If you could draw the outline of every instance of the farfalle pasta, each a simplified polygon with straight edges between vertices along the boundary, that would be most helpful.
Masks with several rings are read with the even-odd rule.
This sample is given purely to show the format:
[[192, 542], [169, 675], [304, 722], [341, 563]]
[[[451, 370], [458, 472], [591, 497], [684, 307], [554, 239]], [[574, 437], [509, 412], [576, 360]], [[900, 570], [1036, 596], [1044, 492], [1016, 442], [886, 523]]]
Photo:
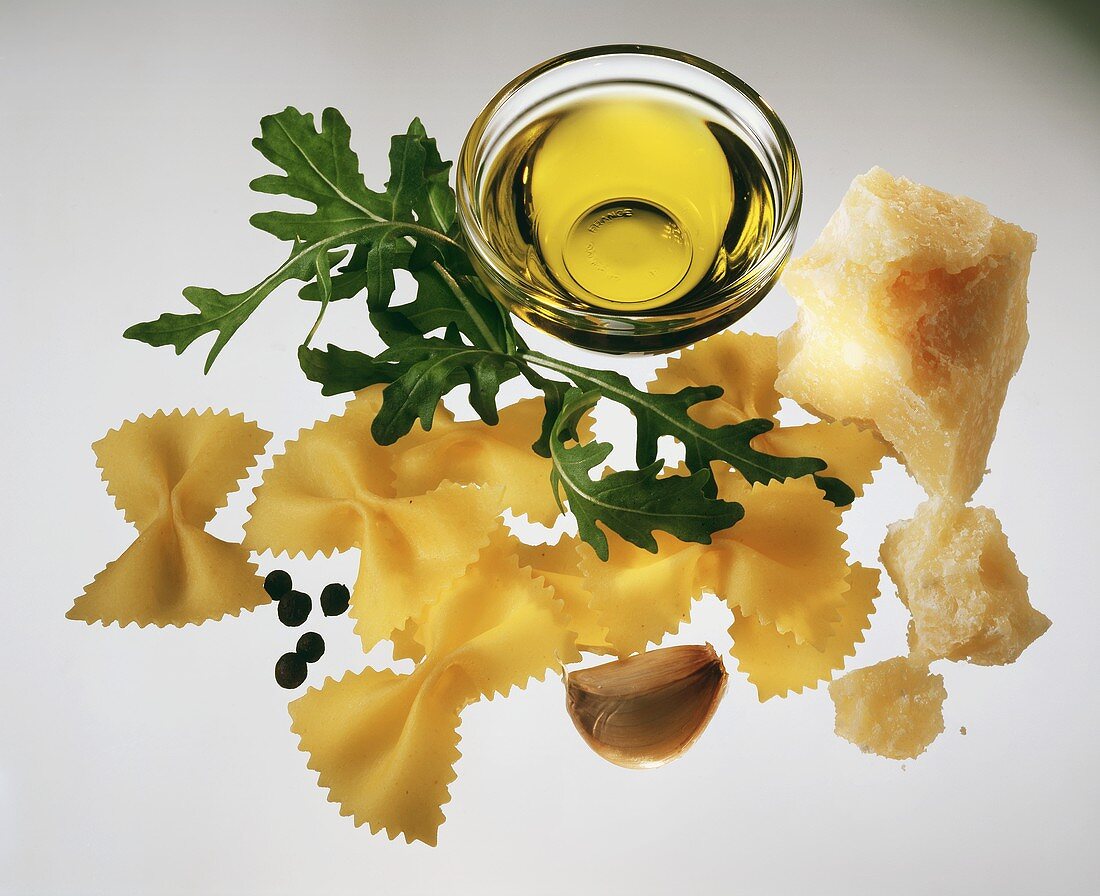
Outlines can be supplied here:
[[562, 604], [571, 628], [577, 635], [577, 645], [580, 650], [600, 654], [615, 652], [608, 641], [606, 628], [600, 623], [596, 612], [592, 605], [592, 595], [588, 587], [588, 581], [581, 568], [580, 541], [576, 537], [563, 536], [556, 544], [530, 545], [514, 539], [514, 548], [521, 564], [529, 568], [551, 586]]
[[[847, 553], [843, 547], [846, 537], [840, 530], [840, 511], [826, 499], [810, 477], [754, 485], [739, 497], [746, 514], [737, 525], [716, 535], [711, 549], [715, 557], [709, 570], [709, 588], [746, 616], [755, 616], [762, 624], [773, 625], [781, 633], [789, 633], [799, 642], [823, 649], [838, 622], [848, 584]], [[724, 477], [719, 477], [719, 494], [724, 496]]]
[[872, 430], [863, 429], [852, 423], [818, 421], [800, 425], [779, 427], [757, 437], [753, 444], [762, 450], [783, 457], [808, 456], [819, 457], [827, 461], [828, 467], [824, 474], [838, 478], [852, 488], [857, 498], [863, 495], [865, 487], [872, 482], [874, 473], [880, 469], [883, 458], [890, 453], [889, 446]]
[[447, 588], [472, 563], [494, 529], [502, 507], [502, 487], [484, 488], [445, 482], [426, 494], [398, 496], [391, 462], [399, 447], [381, 447], [372, 440], [369, 429], [380, 404], [380, 389], [367, 389], [355, 396], [343, 413], [301, 432], [276, 459], [256, 491], [244, 543], [251, 550], [311, 555], [358, 548], [361, 553], [360, 570], [352, 593], [350, 614], [357, 620], [355, 628], [367, 649], [387, 638]]
[[[614, 649], [606, 638], [606, 629], [599, 623], [585, 577], [580, 567], [579, 539], [565, 535], [555, 544], [529, 545], [510, 535], [497, 535], [496, 539], [506, 539], [509, 550], [516, 556], [521, 566], [525, 567], [552, 589], [556, 598], [561, 602], [568, 626], [577, 636], [576, 645], [578, 650], [599, 654], [613, 653]], [[403, 628], [394, 632], [391, 638], [394, 658], [418, 661], [423, 657], [423, 649], [417, 639], [417, 621], [411, 619]]]
[[374, 831], [435, 844], [458, 754], [459, 713], [471, 702], [509, 693], [579, 657], [560, 602], [546, 585], [528, 569], [520, 566], [504, 528], [498, 528], [465, 575], [453, 582], [423, 614], [412, 635], [424, 655], [412, 673], [405, 675], [370, 669], [327, 682], [290, 704], [292, 727], [328, 795], [357, 825], [366, 824]]
[[491, 427], [479, 419], [457, 423], [445, 408], [439, 406], [430, 432], [416, 427], [398, 443], [394, 461], [395, 486], [399, 495], [419, 495], [445, 482], [503, 485], [505, 506], [533, 522], [551, 526], [561, 513], [550, 483], [552, 467], [550, 460], [535, 453], [531, 448], [539, 435], [545, 410], [541, 399], [526, 399], [501, 409], [498, 423]]
[[97, 575], [67, 613], [68, 618], [92, 622], [165, 626], [179, 626], [241, 613], [269, 600], [245, 549], [212, 536], [205, 527], [264, 450], [271, 435], [240, 415], [173, 411], [125, 422], [93, 445], [109, 493], [140, 535], [126, 551]]
[[762, 624], [757, 617], [734, 610], [734, 621], [729, 630], [733, 643], [730, 653], [737, 660], [739, 668], [756, 688], [761, 702], [776, 696], [783, 697], [792, 692], [799, 693], [831, 678], [833, 673], [843, 668], [847, 657], [854, 656], [857, 644], [862, 642], [874, 610], [874, 601], [879, 592], [879, 570], [855, 564], [850, 568], [847, 588], [839, 609], [839, 617], [821, 651], [809, 643], [799, 643], [791, 632], [782, 633], [773, 625]]
[[672, 633], [689, 618], [692, 600], [712, 591], [738, 611], [814, 647], [823, 649], [840, 617], [848, 573], [844, 534], [839, 531], [840, 511], [823, 498], [811, 477], [756, 485], [737, 497], [745, 507], [745, 518], [731, 528], [716, 534], [710, 545], [684, 542], [657, 531], [658, 552], [651, 553], [610, 535], [610, 559], [602, 563], [587, 546], [582, 546], [582, 564], [597, 620], [608, 629], [608, 640], [620, 655], [636, 652]]
[[649, 644], [659, 644], [665, 635], [675, 632], [689, 617], [693, 599], [700, 598], [710, 582], [703, 565], [709, 546], [681, 541], [661, 531], [654, 533], [658, 548], [656, 554], [638, 547], [613, 534], [609, 534], [609, 560], [601, 561], [587, 545], [580, 546], [582, 570], [597, 622], [607, 630], [607, 640], [620, 657], [642, 651]]
[[679, 357], [670, 359], [666, 366], [658, 371], [655, 379], [648, 387], [652, 393], [673, 394], [684, 388], [720, 384], [724, 393], [717, 399], [697, 405], [691, 412], [692, 417], [711, 427], [740, 423], [750, 418], [763, 418], [775, 421], [780, 408], [780, 397], [774, 385], [778, 372], [776, 337], [727, 331], [704, 340], [682, 351]]

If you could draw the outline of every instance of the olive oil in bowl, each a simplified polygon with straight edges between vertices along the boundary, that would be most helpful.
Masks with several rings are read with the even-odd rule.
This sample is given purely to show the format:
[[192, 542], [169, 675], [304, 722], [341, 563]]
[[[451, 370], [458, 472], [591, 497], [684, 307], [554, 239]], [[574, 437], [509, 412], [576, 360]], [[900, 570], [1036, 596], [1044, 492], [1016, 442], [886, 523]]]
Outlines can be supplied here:
[[[611, 62], [586, 73], [553, 60], [506, 88], [476, 123], [463, 151], [459, 175], [460, 214], [475, 262], [492, 290], [522, 318], [575, 344], [616, 352], [668, 350], [721, 328], [756, 304], [774, 280], [790, 249], [798, 203], [776, 167], [789, 157], [794, 162], [784, 170], [798, 184], [797, 160], [759, 137], [760, 108], [749, 106], [756, 115], [736, 115], [714, 96], [713, 81], [730, 91], [731, 84], [679, 56], [661, 57], [639, 48], [608, 48], [581, 59]], [[554, 81], [525, 99], [524, 91], [547, 79]]]

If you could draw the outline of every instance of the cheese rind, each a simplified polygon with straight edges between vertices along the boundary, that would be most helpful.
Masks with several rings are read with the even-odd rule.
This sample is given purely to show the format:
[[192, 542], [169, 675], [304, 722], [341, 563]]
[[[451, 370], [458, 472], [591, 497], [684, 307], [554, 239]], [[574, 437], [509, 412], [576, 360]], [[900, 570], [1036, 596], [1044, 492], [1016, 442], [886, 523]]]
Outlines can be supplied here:
[[920, 755], [944, 729], [942, 707], [947, 695], [941, 675], [930, 673], [926, 664], [908, 657], [896, 657], [868, 667], [851, 671], [828, 686], [836, 711], [835, 732], [864, 751], [897, 760], [910, 759]]
[[946, 500], [929, 500], [919, 507], [913, 519], [892, 523], [881, 549], [881, 560], [898, 590], [899, 597], [911, 610], [910, 651], [927, 659], [965, 660], [980, 665], [1001, 665], [1011, 663], [1050, 626], [1050, 619], [1032, 607], [1028, 597], [1028, 579], [1021, 572], [1000, 523], [991, 508], [962, 506]]
[[981, 203], [916, 184], [876, 168], [854, 180], [840, 206], [808, 253], [789, 264], [781, 280], [800, 306], [797, 323], [780, 336], [778, 389], [822, 417], [872, 425], [896, 450], [928, 494], [950, 495], [965, 502], [980, 484], [1009, 381], [1018, 368], [1027, 342], [1026, 287], [1035, 236], [990, 214]]

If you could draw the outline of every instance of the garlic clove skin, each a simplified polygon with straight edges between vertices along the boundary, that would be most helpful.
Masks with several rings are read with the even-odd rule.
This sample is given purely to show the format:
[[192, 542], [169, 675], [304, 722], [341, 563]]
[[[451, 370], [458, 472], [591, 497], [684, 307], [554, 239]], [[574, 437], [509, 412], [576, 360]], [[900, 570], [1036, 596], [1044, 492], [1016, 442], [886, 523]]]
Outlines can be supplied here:
[[681, 756], [704, 731], [725, 691], [727, 676], [721, 659], [709, 644], [664, 648], [565, 674], [567, 710], [581, 736], [596, 753], [608, 761], [627, 769], [659, 767]]

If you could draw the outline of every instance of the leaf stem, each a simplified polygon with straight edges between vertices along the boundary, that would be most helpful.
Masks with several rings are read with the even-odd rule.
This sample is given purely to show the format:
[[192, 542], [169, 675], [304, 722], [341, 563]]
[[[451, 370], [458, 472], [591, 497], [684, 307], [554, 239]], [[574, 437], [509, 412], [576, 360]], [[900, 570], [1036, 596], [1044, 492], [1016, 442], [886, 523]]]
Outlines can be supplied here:
[[496, 338], [484, 320], [467, 298], [458, 283], [446, 268], [439, 261], [433, 261], [432, 266], [447, 284], [448, 288], [463, 307], [474, 323], [481, 335], [492, 350], [502, 354], [510, 355]]
[[[321, 302], [318, 314], [302, 345], [308, 348], [321, 323], [331, 299], [332, 293], [332, 288], [330, 272], [327, 264], [326, 253], [322, 252], [315, 257], [315, 266], [317, 274], [317, 280], [321, 293]], [[321, 259], [326, 259], [324, 264]]]

